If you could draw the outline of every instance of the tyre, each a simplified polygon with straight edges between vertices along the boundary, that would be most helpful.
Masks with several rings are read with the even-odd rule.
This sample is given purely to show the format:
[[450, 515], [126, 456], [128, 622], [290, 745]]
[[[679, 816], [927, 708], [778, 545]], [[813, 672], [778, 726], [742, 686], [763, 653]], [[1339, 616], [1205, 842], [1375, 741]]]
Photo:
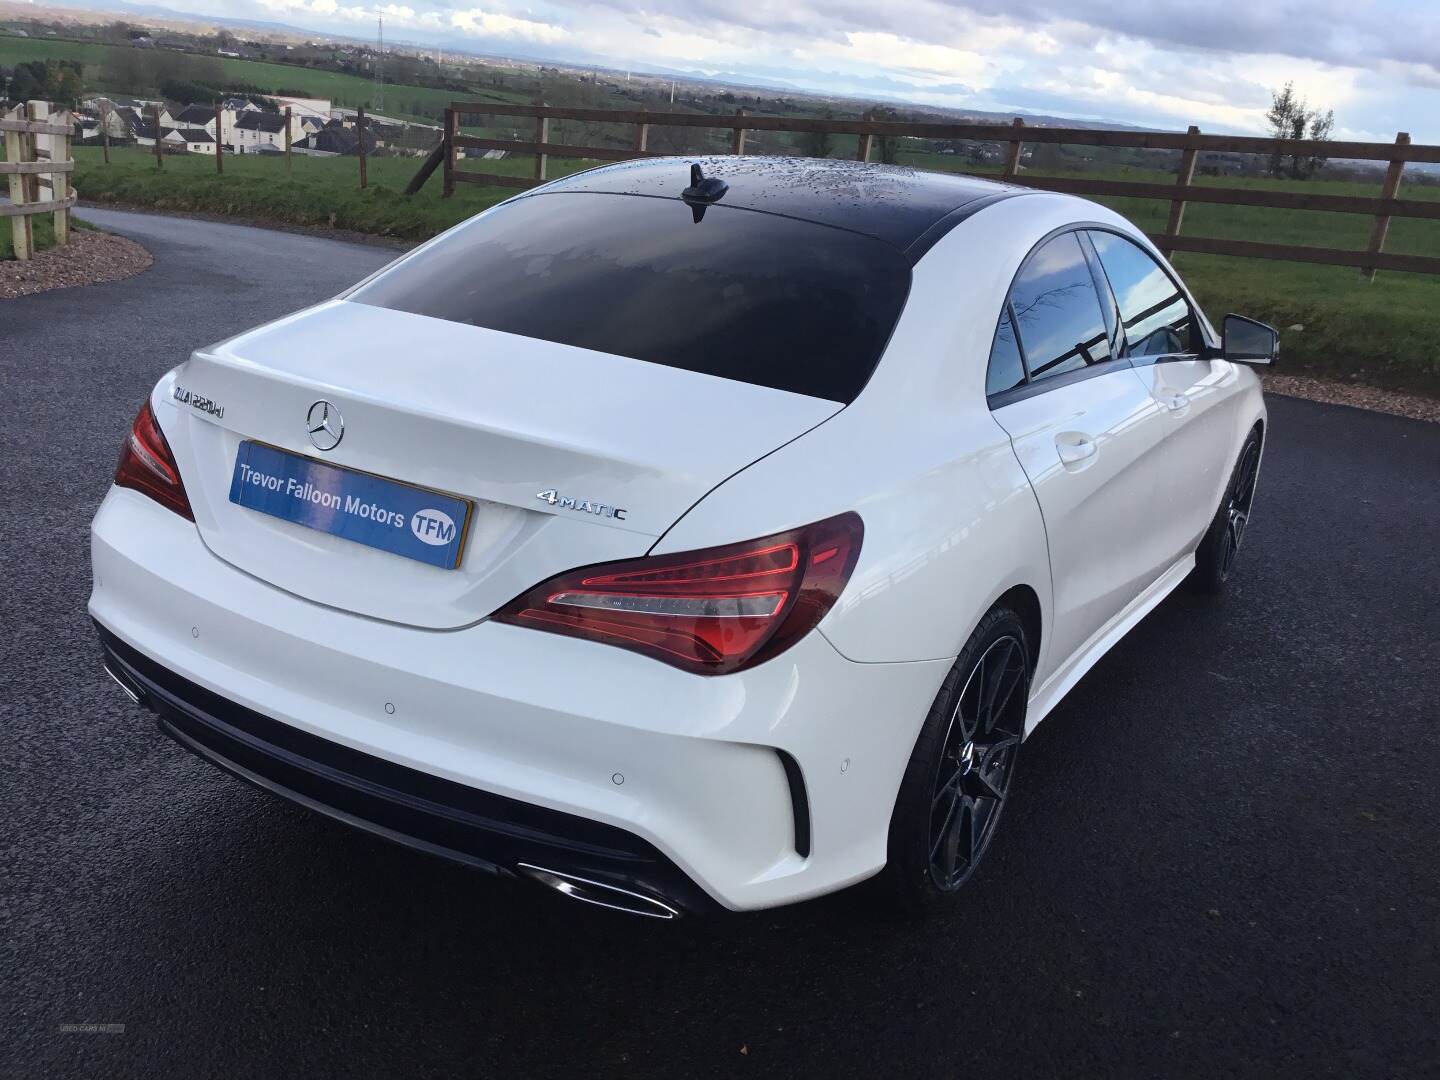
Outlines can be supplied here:
[[922, 914], [945, 908], [974, 871], [993, 836], [1010, 789], [1023, 733], [1032, 665], [1023, 622], [1011, 609], [994, 608], [973, 632], [941, 688], [923, 726], [901, 784], [890, 826], [887, 864], [877, 883], [886, 902], [907, 914]]
[[1217, 513], [1196, 551], [1196, 565], [1188, 580], [1192, 589], [1201, 593], [1218, 594], [1223, 590], [1231, 574], [1250, 515], [1257, 483], [1261, 446], [1259, 428], [1252, 430], [1241, 450]]

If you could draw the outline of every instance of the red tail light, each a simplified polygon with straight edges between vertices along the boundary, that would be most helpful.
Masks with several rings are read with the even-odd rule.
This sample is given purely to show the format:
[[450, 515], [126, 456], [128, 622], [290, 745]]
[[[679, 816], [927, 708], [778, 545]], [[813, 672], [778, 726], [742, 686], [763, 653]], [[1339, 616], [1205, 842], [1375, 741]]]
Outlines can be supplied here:
[[753, 666], [782, 652], [815, 627], [836, 601], [855, 567], [864, 533], [860, 516], [851, 512], [791, 531], [744, 543], [588, 567], [555, 577], [522, 595], [492, 616], [500, 621], [599, 641], [640, 652], [697, 674], [723, 674]]
[[136, 417], [120, 456], [114, 480], [116, 486], [132, 488], [150, 497], [172, 511], [192, 521], [194, 517], [175, 460], [148, 400]]

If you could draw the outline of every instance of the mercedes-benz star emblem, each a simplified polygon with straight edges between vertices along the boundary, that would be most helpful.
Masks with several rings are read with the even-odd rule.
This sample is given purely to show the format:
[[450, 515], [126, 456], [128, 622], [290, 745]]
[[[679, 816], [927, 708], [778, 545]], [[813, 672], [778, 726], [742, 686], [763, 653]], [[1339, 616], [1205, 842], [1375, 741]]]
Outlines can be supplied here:
[[332, 450], [341, 442], [344, 432], [343, 416], [334, 404], [322, 398], [312, 403], [307, 414], [307, 429], [310, 440], [315, 447], [322, 452]]

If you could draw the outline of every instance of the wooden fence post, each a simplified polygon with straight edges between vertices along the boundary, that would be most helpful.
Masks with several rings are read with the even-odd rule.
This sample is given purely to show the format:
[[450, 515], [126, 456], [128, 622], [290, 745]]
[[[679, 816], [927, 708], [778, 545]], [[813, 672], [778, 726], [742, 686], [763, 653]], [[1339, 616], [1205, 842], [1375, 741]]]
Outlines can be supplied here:
[[154, 152], [157, 169], [163, 169], [162, 145], [161, 141], [162, 137], [160, 115], [161, 109], [158, 105], [153, 107], [154, 122], [153, 126], [154, 142]]
[[648, 139], [650, 127], [648, 123], [642, 121], [635, 125], [634, 148], [636, 151], [645, 152], [648, 148]]
[[[867, 133], [857, 135], [857, 145], [856, 160], [862, 162], [868, 162], [872, 144], [872, 136]], [[867, 111], [862, 114], [861, 121], [867, 121], [873, 118], [872, 111]]]
[[217, 175], [223, 174], [222, 140], [222, 107], [218, 102], [214, 108], [215, 130], [215, 159]]
[[108, 165], [110, 162], [110, 148], [108, 131], [110, 111], [106, 110], [101, 113], [101, 122], [100, 127], [101, 131], [102, 149], [104, 163]]
[[[50, 157], [52, 162], [69, 162], [73, 160], [72, 145], [72, 134], [68, 133], [64, 135], [52, 135]], [[70, 207], [63, 207], [54, 211], [53, 220], [56, 243], [62, 246], [69, 243]], [[63, 201], [69, 196], [69, 173], [61, 171], [51, 174], [52, 184], [52, 198]], [[67, 128], [73, 130], [73, 116], [67, 109], [58, 114]], [[58, 158], [56, 152], [57, 146], [61, 152]]]
[[1009, 148], [1002, 178], [1012, 181], [1018, 174], [1023, 141], [1019, 136], [1024, 126], [1023, 118], [1015, 117], [1012, 123], [1012, 136], [1009, 142]]
[[[25, 108], [25, 118], [31, 121], [42, 121], [48, 119], [48, 103], [39, 101], [29, 101]], [[26, 177], [26, 197], [29, 202], [42, 202], [40, 191], [41, 181], [39, 173], [31, 172]], [[40, 161], [39, 148], [40, 135], [31, 131], [25, 137], [27, 141], [27, 155], [26, 160], [33, 163]]]
[[[32, 232], [28, 215], [20, 214], [11, 218], [12, 244], [15, 259], [23, 261], [30, 258], [32, 246]], [[6, 161], [18, 163], [30, 160], [25, 152], [26, 136], [24, 132], [5, 130]], [[12, 205], [18, 209], [26, 203], [27, 187], [25, 174], [11, 171], [8, 181], [9, 195]], [[7, 118], [19, 121], [26, 119], [26, 109], [18, 105]]]
[[[285, 140], [284, 144], [285, 162], [287, 176], [293, 172], [292, 158], [292, 144], [293, 140], [292, 127], [292, 106], [287, 106], [285, 110]], [[362, 177], [363, 175], [363, 164], [362, 166]], [[362, 178], [362, 188], [364, 183]]]
[[[1382, 199], [1393, 200], [1398, 193], [1405, 164], [1403, 160], [1390, 160], [1381, 194]], [[1391, 219], [1390, 214], [1376, 214], [1367, 251], [1372, 254], [1379, 254], [1383, 249]], [[1409, 133], [1400, 131], [1395, 139], [1397, 146], [1407, 145], [1411, 142]], [[1362, 278], [1368, 282], [1373, 282], [1376, 274], [1375, 267], [1368, 267], [1362, 270]]]
[[[1183, 151], [1176, 179], [1176, 186], [1180, 188], [1188, 188], [1192, 182], [1198, 154], [1198, 147], [1194, 145], [1195, 137], [1199, 135], [1199, 127], [1191, 125], [1187, 131], [1187, 142]], [[1165, 235], [1174, 238], [1180, 234], [1187, 202], [1183, 197], [1172, 200]], [[1173, 256], [1173, 248], [1167, 244], [1160, 248], [1167, 259]]]
[[[543, 114], [536, 117], [535, 122], [535, 143], [540, 144], [547, 144], [549, 140], [549, 117]], [[534, 179], [538, 182], [546, 181], [547, 167], [547, 154], [537, 152], [534, 173]], [[537, 97], [535, 104], [544, 109], [545, 102]]]
[[359, 161], [360, 185], [361, 189], [365, 189], [368, 183], [367, 172], [365, 138], [365, 112], [363, 107], [357, 109], [356, 131], [357, 135], [357, 145]]
[[455, 109], [447, 107], [445, 111], [445, 131], [442, 137], [444, 143], [443, 150], [442, 198], [450, 198], [454, 191], [454, 174], [456, 167], [458, 148], [455, 141], [459, 131], [458, 114]]
[[[733, 130], [731, 152], [736, 155], [743, 155], [745, 146], [745, 129], [737, 124]], [[745, 116], [745, 110], [741, 108], [736, 111], [736, 116], [737, 120]]]

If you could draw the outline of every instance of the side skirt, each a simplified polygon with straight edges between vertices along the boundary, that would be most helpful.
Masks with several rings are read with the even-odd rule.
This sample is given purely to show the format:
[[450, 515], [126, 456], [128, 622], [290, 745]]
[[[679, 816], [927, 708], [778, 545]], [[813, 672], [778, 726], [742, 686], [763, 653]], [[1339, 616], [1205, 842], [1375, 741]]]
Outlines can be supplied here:
[[1103, 628], [1043, 685], [1032, 695], [1028, 708], [1025, 733], [1027, 737], [1092, 667], [1102, 657], [1186, 578], [1195, 565], [1195, 556], [1193, 552], [1186, 555], [1148, 587], [1125, 609]]

